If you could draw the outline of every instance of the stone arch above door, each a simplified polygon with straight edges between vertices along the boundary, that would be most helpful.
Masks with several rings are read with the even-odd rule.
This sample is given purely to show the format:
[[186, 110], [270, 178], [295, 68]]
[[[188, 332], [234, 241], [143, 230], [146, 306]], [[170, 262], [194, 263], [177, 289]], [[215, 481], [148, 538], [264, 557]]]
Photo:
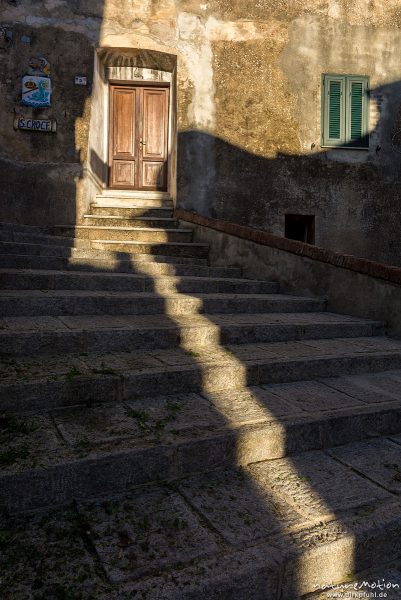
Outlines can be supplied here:
[[104, 48], [97, 51], [97, 56], [105, 80], [113, 79], [139, 81], [157, 81], [172, 82], [176, 71], [177, 59], [175, 55], [168, 54], [152, 50], [138, 49], [117, 49]]

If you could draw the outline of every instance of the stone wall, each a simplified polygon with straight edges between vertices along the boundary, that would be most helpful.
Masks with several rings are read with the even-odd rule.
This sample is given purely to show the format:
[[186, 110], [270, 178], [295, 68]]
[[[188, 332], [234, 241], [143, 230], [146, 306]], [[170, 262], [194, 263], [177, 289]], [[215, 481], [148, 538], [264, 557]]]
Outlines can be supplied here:
[[[280, 284], [280, 290], [286, 293], [327, 299], [327, 308], [330, 312], [375, 320], [384, 324], [388, 334], [401, 339], [401, 268], [340, 254], [310, 246], [294, 240], [284, 240], [280, 237], [214, 219], [201, 217], [192, 217], [189, 211], [177, 210], [182, 227], [193, 228], [195, 242], [208, 244], [210, 248], [210, 261], [213, 266], [231, 265], [241, 268], [244, 276], [252, 279], [276, 281]], [[204, 220], [206, 225], [200, 224]]]
[[[0, 135], [0, 220], [52, 225], [55, 221], [78, 222], [96, 191], [104, 185], [104, 157], [97, 156], [91, 140], [102, 137], [99, 127], [98, 97], [92, 99], [95, 58], [103, 47], [131, 53], [131, 66], [147, 67], [146, 50], [175, 58], [173, 80], [178, 95], [173, 107], [178, 139], [177, 191], [173, 182], [171, 192], [179, 207], [283, 235], [285, 213], [314, 214], [316, 221], [316, 243], [322, 247], [401, 265], [400, 153], [395, 152], [390, 139], [401, 126], [401, 9], [397, 0], [216, 0], [27, 0], [10, 3], [3, 0], [0, 25], [13, 34], [11, 43], [0, 49]], [[357, 74], [371, 77], [370, 150], [326, 150], [321, 148], [321, 73]], [[47, 134], [13, 131], [14, 112], [30, 115], [29, 110], [20, 107], [20, 81], [30, 56], [45, 56], [51, 64], [54, 95], [51, 109], [36, 114], [58, 119], [58, 134]], [[88, 77], [87, 87], [74, 86], [75, 74]], [[90, 108], [96, 99], [96, 115]]]

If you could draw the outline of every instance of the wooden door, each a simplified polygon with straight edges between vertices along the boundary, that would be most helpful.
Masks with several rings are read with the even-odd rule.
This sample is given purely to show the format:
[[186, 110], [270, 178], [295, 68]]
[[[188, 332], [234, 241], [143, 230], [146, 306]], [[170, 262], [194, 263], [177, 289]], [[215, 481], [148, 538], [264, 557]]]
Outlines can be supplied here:
[[125, 189], [150, 190], [158, 190], [165, 191], [167, 187], [169, 90], [164, 87], [111, 85], [110, 118], [109, 184], [111, 188]]

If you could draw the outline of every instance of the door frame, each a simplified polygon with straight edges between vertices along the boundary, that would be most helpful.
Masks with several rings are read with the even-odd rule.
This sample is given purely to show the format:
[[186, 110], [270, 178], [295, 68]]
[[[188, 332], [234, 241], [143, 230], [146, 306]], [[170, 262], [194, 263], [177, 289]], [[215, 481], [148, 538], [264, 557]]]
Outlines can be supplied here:
[[113, 114], [112, 91], [112, 87], [137, 87], [146, 88], [150, 87], [167, 88], [169, 92], [168, 95], [168, 110], [167, 125], [168, 129], [167, 138], [167, 164], [166, 168], [167, 174], [167, 182], [166, 191], [160, 193], [170, 193], [170, 163], [171, 157], [173, 128], [172, 125], [172, 87], [170, 82], [161, 81], [133, 80], [126, 80], [110, 79], [108, 82], [108, 108], [107, 131], [107, 189], [119, 189], [128, 192], [139, 192], [142, 194], [159, 192], [158, 190], [146, 190], [134, 188], [126, 188], [110, 187], [111, 177], [112, 151], [113, 121]]

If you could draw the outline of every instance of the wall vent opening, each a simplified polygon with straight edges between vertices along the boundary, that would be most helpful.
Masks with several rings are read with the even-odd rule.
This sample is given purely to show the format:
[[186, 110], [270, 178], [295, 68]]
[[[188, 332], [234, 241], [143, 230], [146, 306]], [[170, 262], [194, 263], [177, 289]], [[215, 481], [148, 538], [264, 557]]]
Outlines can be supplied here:
[[285, 214], [285, 236], [286, 238], [295, 240], [310, 244], [315, 244], [315, 215]]

